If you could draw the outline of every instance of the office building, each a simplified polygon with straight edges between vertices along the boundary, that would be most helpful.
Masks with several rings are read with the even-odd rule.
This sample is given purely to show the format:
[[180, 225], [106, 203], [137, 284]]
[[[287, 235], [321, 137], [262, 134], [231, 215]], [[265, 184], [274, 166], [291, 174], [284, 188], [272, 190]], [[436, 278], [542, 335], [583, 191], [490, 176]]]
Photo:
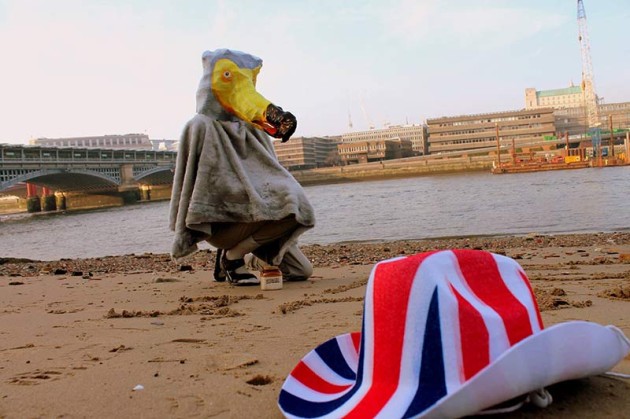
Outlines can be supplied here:
[[343, 164], [350, 164], [363, 163], [410, 157], [413, 155], [411, 141], [407, 139], [394, 138], [390, 139], [383, 139], [364, 141], [358, 141], [342, 143], [337, 146], [340, 158]]
[[499, 138], [502, 143], [509, 144], [514, 140], [516, 146], [523, 145], [543, 140], [554, 136], [556, 131], [555, 127], [554, 110], [550, 108], [500, 112], [427, 119], [429, 137], [428, 141], [430, 154], [449, 152], [466, 152], [484, 149], [480, 151], [492, 151], [490, 147], [496, 147], [497, 127], [499, 131]]
[[[581, 106], [576, 108], [559, 109], [554, 111], [556, 128], [559, 136], [561, 136], [568, 132], [570, 136], [583, 135], [589, 131], [585, 109]], [[619, 103], [599, 104], [600, 126], [602, 130], [609, 131], [609, 117], [612, 117], [613, 130], [624, 129], [630, 129], [630, 102], [623, 102]]]
[[423, 155], [427, 153], [427, 125], [420, 125], [413, 124], [409, 125], [392, 125], [382, 129], [374, 129], [366, 131], [361, 131], [345, 133], [341, 137], [341, 143], [347, 143], [373, 141], [379, 141], [393, 139], [399, 139], [404, 141], [408, 140], [411, 144], [413, 155]]
[[274, 148], [279, 161], [284, 167], [290, 170], [302, 170], [335, 165], [339, 160], [337, 149], [337, 145], [340, 141], [340, 137], [295, 137], [284, 143], [278, 140], [273, 141]]

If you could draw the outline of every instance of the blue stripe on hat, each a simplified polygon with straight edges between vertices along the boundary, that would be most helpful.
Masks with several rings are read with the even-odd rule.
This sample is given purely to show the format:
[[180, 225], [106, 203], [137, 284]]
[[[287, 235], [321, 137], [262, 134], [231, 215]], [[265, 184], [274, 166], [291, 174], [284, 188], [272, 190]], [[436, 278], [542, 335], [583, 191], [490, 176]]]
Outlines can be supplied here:
[[315, 349], [315, 351], [328, 366], [339, 375], [344, 378], [350, 380], [355, 380], [356, 376], [355, 372], [350, 367], [347, 363], [340, 349], [336, 339], [331, 339]]
[[404, 415], [405, 418], [416, 416], [425, 410], [447, 394], [445, 379], [445, 373], [441, 335], [440, 319], [438, 297], [438, 290], [436, 286], [429, 306], [424, 336], [424, 342], [422, 350], [422, 363], [420, 369], [418, 388], [416, 393], [409, 407]]
[[[313, 418], [323, 416], [329, 414], [343, 405], [355, 394], [360, 387], [363, 379], [364, 371], [363, 373], [364, 351], [359, 350], [358, 370], [356, 375], [346, 363], [338, 346], [337, 339], [333, 338], [317, 347], [315, 350], [322, 359], [336, 371], [339, 371], [331, 366], [342, 363], [349, 369], [351, 376], [348, 378], [357, 380], [351, 389], [345, 394], [337, 399], [326, 402], [316, 402], [308, 401], [294, 395], [283, 389], [281, 390], [278, 402], [280, 407], [285, 413], [304, 418]], [[365, 316], [362, 321], [362, 330], [360, 347], [364, 349], [365, 341]]]
[[279, 404], [285, 413], [304, 418], [316, 418], [330, 413], [340, 407], [350, 399], [358, 387], [356, 385], [352, 390], [339, 398], [328, 402], [314, 402], [305, 400], [294, 395], [284, 390], [281, 390], [279, 398]]

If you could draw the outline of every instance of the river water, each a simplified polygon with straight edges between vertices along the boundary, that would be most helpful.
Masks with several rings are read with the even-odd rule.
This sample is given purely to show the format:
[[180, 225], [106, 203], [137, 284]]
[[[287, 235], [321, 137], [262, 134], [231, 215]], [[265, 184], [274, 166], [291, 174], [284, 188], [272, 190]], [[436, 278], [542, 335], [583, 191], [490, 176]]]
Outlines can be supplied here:
[[[494, 175], [487, 173], [462, 173], [305, 187], [306, 192], [316, 212], [317, 226], [302, 236], [301, 242], [307, 244], [327, 244], [348, 241], [373, 241], [480, 235], [630, 231], [630, 167], [601, 168], [504, 175]], [[114, 255], [169, 252], [173, 235], [168, 228], [168, 202], [163, 201], [107, 209], [48, 214], [0, 216], [0, 257], [17, 257], [41, 260], [93, 257]]]

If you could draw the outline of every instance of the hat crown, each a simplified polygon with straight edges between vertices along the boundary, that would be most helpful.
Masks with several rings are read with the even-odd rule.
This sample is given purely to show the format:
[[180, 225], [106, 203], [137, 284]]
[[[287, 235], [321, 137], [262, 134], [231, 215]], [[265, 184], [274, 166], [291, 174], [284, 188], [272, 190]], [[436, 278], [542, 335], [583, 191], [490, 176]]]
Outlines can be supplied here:
[[[450, 392], [458, 388], [515, 344], [543, 328], [537, 305], [526, 274], [517, 262], [504, 256], [473, 250], [451, 250], [422, 254], [379, 263], [374, 268], [367, 286], [361, 352], [357, 381], [364, 379], [391, 385], [389, 389], [393, 394], [398, 386], [408, 385], [417, 389], [406, 416], [422, 411]], [[389, 390], [372, 386], [373, 391], [385, 392]], [[371, 411], [365, 411], [366, 416], [370, 416]]]
[[394, 417], [414, 417], [450, 393], [455, 391], [515, 344], [543, 328], [537, 304], [526, 274], [517, 262], [507, 257], [478, 250], [446, 250], [387, 260], [379, 263], [373, 268], [366, 289], [362, 334], [344, 335], [317, 348], [301, 361], [307, 369], [296, 367], [285, 384], [285, 389], [292, 389], [287, 384], [293, 378], [303, 385], [310, 365], [316, 357], [325, 361], [331, 345], [338, 345], [346, 361], [358, 356], [354, 371], [349, 374], [352, 362], [331, 367], [331, 381], [337, 386], [326, 389], [329, 400], [319, 400], [306, 408], [303, 399], [285, 390], [281, 393], [280, 404], [285, 413], [303, 415], [290, 412], [294, 403], [302, 411], [311, 411], [314, 417], [329, 414], [337, 416], [373, 417], [379, 413]]

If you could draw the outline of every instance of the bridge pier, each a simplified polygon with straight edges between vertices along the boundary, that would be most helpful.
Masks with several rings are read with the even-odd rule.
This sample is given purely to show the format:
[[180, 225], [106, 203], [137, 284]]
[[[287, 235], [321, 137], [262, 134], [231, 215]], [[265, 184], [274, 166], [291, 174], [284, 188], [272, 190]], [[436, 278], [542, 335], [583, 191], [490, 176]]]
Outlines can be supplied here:
[[118, 191], [123, 200], [123, 204], [133, 204], [142, 199], [141, 191], [138, 185], [133, 177], [133, 164], [122, 164], [120, 167], [120, 173], [121, 183], [119, 187], [118, 186]]
[[41, 203], [40, 198], [37, 194], [37, 189], [36, 185], [30, 183], [26, 183], [27, 191], [27, 212], [31, 213], [36, 212], [41, 212]]
[[56, 211], [57, 207], [56, 202], [56, 197], [49, 188], [43, 187], [42, 190], [41, 205], [43, 211]]
[[57, 193], [59, 194], [55, 194], [56, 203], [56, 207], [58, 210], [65, 211], [67, 208], [66, 197], [64, 193]]
[[141, 185], [140, 188], [141, 200], [144, 201], [151, 201], [151, 187], [148, 185]]
[[137, 188], [133, 188], [135, 189], [131, 189], [119, 190], [119, 194], [122, 198], [123, 204], [133, 204], [139, 201], [141, 197], [140, 196], [140, 190]]

